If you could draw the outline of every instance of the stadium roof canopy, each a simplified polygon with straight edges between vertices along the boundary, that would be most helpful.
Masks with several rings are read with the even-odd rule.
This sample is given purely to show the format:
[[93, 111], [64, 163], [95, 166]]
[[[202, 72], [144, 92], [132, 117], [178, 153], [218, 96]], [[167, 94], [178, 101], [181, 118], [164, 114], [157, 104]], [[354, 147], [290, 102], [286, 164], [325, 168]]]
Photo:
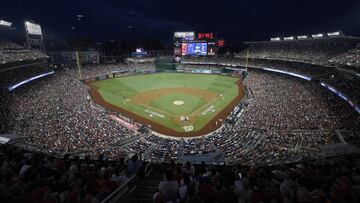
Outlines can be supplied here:
[[15, 30], [15, 28], [13, 27], [8, 26], [0, 25], [0, 31], [7, 30]]
[[350, 36], [343, 35], [343, 36], [330, 37], [324, 36], [326, 37], [316, 38], [311, 38], [298, 40], [296, 39], [290, 40], [286, 40], [270, 41], [255, 41], [243, 42], [246, 44], [266, 43], [283, 43], [300, 42], [315, 40], [318, 41], [323, 40], [340, 39], [340, 38], [344, 39], [355, 40], [360, 40], [360, 37]]
[[9, 141], [22, 140], [23, 138], [17, 135], [9, 134], [0, 134], [0, 144], [5, 144], [9, 142]]

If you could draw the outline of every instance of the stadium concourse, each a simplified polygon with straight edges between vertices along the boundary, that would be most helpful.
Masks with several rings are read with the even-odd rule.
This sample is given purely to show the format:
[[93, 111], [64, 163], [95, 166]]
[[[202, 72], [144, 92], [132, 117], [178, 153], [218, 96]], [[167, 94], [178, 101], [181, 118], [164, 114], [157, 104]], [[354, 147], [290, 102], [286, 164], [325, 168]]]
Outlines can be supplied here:
[[[27, 56], [40, 54], [38, 51], [27, 50], [19, 45], [21, 52], [11, 52], [12, 57], [3, 57], [2, 71], [0, 75], [1, 87], [0, 132], [19, 136], [21, 139], [0, 146], [1, 158], [1, 173], [0, 194], [2, 202], [18, 201], [23, 202], [79, 202], [88, 201], [97, 202], [104, 199], [116, 188], [136, 179], [138, 188], [154, 181], [159, 192], [149, 191], [156, 201], [161, 202], [171, 200], [201, 202], [258, 202], [271, 200], [281, 202], [359, 202], [359, 175], [360, 160], [358, 154], [342, 155], [346, 150], [325, 153], [323, 146], [358, 146], [360, 133], [358, 60], [347, 61], [359, 46], [343, 46], [340, 39], [334, 43], [327, 41], [328, 47], [318, 46], [319, 41], [306, 41], [305, 45], [291, 46], [291, 53], [285, 42], [263, 47], [249, 48], [235, 57], [198, 57], [184, 58], [179, 68], [189, 71], [200, 68], [214, 69], [218, 67], [233, 68], [248, 68], [248, 75], [242, 82], [247, 88], [247, 95], [235, 108], [220, 130], [204, 137], [191, 139], [169, 139], [154, 135], [143, 129], [131, 129], [113, 120], [109, 115], [121, 116], [97, 105], [90, 99], [88, 87], [78, 79], [78, 71], [74, 66], [54, 67], [54, 74], [22, 86], [14, 91], [8, 91], [9, 85], [48, 71], [49, 66], [37, 65], [40, 59]], [[125, 63], [101, 65], [87, 65], [81, 68], [82, 77], [87, 78], [110, 74], [114, 71], [155, 71], [154, 61], [134, 66]], [[141, 189], [134, 189], [133, 201], [141, 202]], [[325, 88], [329, 86], [341, 92], [341, 97]], [[1, 50], [8, 50], [8, 43], [1, 43]], [[23, 66], [23, 52], [27, 52], [25, 68]], [[160, 183], [161, 175], [165, 175], [165, 180]], [[315, 50], [306, 52], [310, 46]], [[283, 72], [292, 72], [292, 77]], [[323, 158], [327, 156], [337, 156], [334, 158]], [[9, 52], [1, 51], [2, 56]], [[40, 60], [47, 57], [41, 54]], [[141, 154], [139, 161], [137, 154]]]

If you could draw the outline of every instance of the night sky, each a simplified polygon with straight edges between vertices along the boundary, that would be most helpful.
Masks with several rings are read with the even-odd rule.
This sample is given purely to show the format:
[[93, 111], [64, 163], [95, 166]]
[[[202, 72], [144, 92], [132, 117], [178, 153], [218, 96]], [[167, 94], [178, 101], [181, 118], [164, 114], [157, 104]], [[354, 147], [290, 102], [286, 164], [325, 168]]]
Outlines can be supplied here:
[[[267, 40], [271, 37], [278, 36], [309, 34], [341, 30], [346, 34], [360, 37], [360, 0], [251, 0], [185, 0], [179, 1], [167, 0], [63, 0], [2, 0], [0, 7], [0, 18], [12, 22], [17, 29], [14, 33], [22, 33], [24, 20], [32, 20], [40, 23], [47, 36], [54, 39], [61, 40], [87, 32], [87, 35], [97, 42], [114, 39], [119, 40], [129, 40], [131, 36], [128, 26], [134, 26], [135, 38], [156, 38], [168, 43], [172, 42], [173, 31], [190, 31], [215, 32], [219, 36], [232, 43], [238, 44], [244, 41]], [[76, 14], [81, 14], [85, 16], [87, 23], [77, 21]]]

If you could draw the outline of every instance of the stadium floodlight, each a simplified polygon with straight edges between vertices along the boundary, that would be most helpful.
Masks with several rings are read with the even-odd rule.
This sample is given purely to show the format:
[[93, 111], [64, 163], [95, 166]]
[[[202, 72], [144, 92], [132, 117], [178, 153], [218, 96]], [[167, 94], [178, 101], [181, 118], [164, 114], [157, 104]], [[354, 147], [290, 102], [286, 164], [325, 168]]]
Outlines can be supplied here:
[[12, 23], [4, 20], [0, 20], [0, 26], [4, 26], [9, 27], [13, 24]]
[[271, 38], [270, 41], [281, 41], [281, 38], [279, 37], [274, 37], [276, 38]]
[[318, 34], [312, 34], [312, 38], [323, 38], [324, 36], [324, 34], [322, 33]]
[[144, 51], [144, 49], [142, 48], [136, 48], [136, 53], [143, 53]]
[[76, 16], [78, 21], [81, 21], [85, 19], [85, 16], [81, 14], [77, 14]]
[[285, 42], [286, 41], [290, 41], [295, 39], [295, 37], [293, 36], [289, 36], [291, 37], [284, 37]]
[[327, 33], [327, 36], [331, 37], [335, 37], [343, 35], [342, 34], [342, 32], [340, 31], [335, 31], [337, 32], [333, 32]]
[[25, 28], [28, 34], [38, 35], [42, 35], [42, 33], [41, 26], [38, 24], [33, 23], [28, 21], [25, 21]]
[[302, 36], [298, 36], [296, 37], [300, 40], [302, 40], [310, 38], [306, 35], [300, 35]]

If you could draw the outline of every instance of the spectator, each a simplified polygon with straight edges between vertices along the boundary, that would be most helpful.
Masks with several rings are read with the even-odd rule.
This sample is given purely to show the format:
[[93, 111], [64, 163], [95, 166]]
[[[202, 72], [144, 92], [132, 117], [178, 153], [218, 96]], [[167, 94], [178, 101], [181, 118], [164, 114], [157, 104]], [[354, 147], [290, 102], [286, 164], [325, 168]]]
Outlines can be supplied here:
[[199, 196], [197, 194], [196, 190], [196, 186], [194, 184], [190, 184], [187, 191], [188, 191], [188, 197], [186, 203], [203, 203], [203, 202]]
[[192, 182], [189, 175], [188, 174], [184, 174], [179, 187], [179, 193], [178, 191], [179, 195], [180, 201], [183, 202], [185, 201], [188, 194], [188, 190], [189, 186]]
[[178, 187], [178, 183], [173, 178], [173, 174], [171, 170], [167, 169], [165, 172], [165, 180], [160, 182], [159, 186], [159, 190], [164, 196], [165, 201], [176, 201], [177, 197]]
[[203, 200], [204, 203], [214, 203], [215, 201], [215, 191], [211, 185], [210, 186], [210, 181], [208, 177], [207, 177], [200, 178], [200, 179], [198, 187], [198, 193], [199, 197]]
[[195, 169], [193, 165], [189, 162], [187, 162], [183, 165], [182, 169], [183, 173], [188, 174], [190, 176], [194, 176], [195, 174]]
[[142, 164], [140, 160], [138, 160], [138, 156], [136, 153], [128, 162], [128, 173], [129, 175], [133, 174], [137, 174], [142, 166]]

